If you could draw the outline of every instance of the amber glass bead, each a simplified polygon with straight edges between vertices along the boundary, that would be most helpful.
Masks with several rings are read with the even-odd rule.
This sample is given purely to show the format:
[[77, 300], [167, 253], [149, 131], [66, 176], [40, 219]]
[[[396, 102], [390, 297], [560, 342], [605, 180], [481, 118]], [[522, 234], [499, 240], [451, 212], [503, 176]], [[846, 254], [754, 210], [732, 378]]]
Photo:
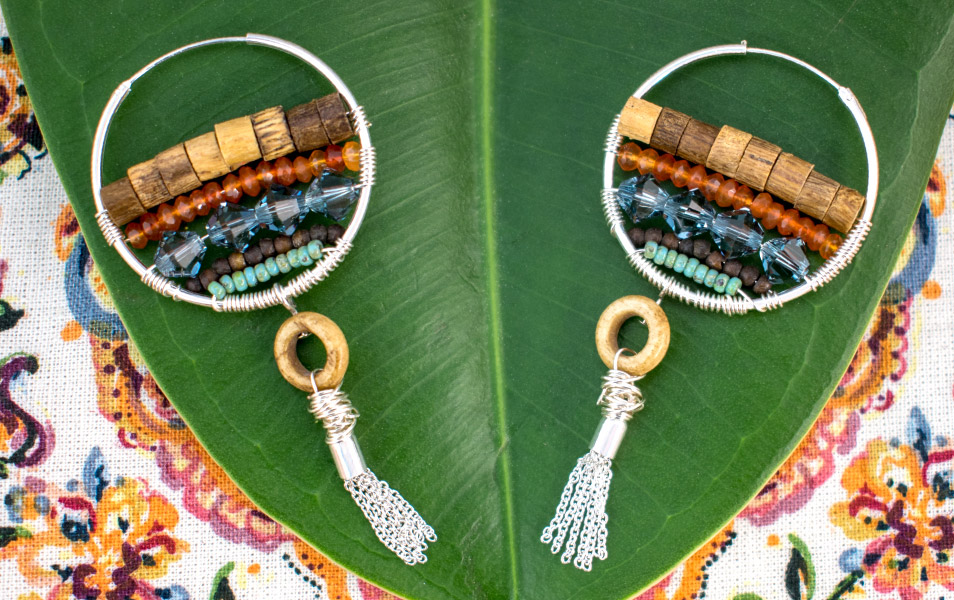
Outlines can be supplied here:
[[296, 177], [299, 182], [306, 183], [310, 182], [314, 176], [311, 171], [309, 165], [309, 161], [303, 156], [297, 156], [293, 162], [293, 167]]
[[717, 193], [724, 181], [724, 177], [718, 173], [712, 173], [706, 178], [705, 185], [700, 190], [705, 198], [710, 201], [714, 201]]
[[360, 171], [360, 151], [361, 147], [359, 143], [350, 140], [349, 142], [345, 143], [342, 149], [342, 156], [346, 169], [353, 171]]
[[263, 187], [268, 188], [275, 180], [275, 172], [272, 164], [267, 161], [261, 161], [256, 168], [256, 174], [259, 181]]
[[690, 169], [689, 180], [687, 186], [688, 189], [692, 190], [701, 188], [705, 183], [707, 176], [707, 170], [701, 165], [696, 165]]
[[792, 236], [795, 232], [796, 228], [799, 227], [798, 220], [801, 216], [798, 210], [791, 208], [783, 213], [777, 225], [778, 232], [784, 236]]
[[308, 160], [313, 177], [320, 177], [327, 164], [325, 152], [321, 149], [317, 149], [312, 152]]
[[777, 202], [772, 202], [762, 219], [762, 224], [765, 230], [769, 230], [774, 229], [778, 224], [785, 210], [783, 206]]
[[222, 180], [222, 196], [225, 201], [232, 203], [238, 202], [243, 197], [243, 189], [239, 177], [232, 173], [230, 173]]
[[190, 199], [197, 215], [204, 216], [208, 214], [211, 209], [211, 205], [203, 189], [199, 188], [190, 193]]
[[647, 148], [638, 154], [637, 161], [637, 168], [643, 176], [652, 172], [659, 157], [659, 155], [657, 151], [651, 148]]
[[275, 180], [280, 184], [284, 186], [288, 186], [294, 184], [297, 180], [294, 168], [291, 160], [284, 156], [275, 160], [274, 165]]
[[746, 209], [750, 208], [754, 198], [754, 193], [747, 185], [740, 185], [733, 196], [732, 205], [735, 210]]
[[691, 168], [688, 162], [684, 160], [681, 160], [674, 163], [671, 179], [673, 185], [679, 188], [682, 188], [687, 186], [689, 182]]
[[670, 154], [664, 154], [657, 159], [653, 170], [653, 177], [660, 182], [669, 180], [671, 177], [674, 169], [675, 161], [674, 157]]
[[822, 246], [829, 235], [830, 231], [827, 225], [822, 223], [814, 226], [809, 233], [802, 236], [810, 250], [815, 251], [819, 251]]
[[133, 248], [140, 249], [144, 248], [149, 241], [144, 232], [139, 222], [133, 221], [128, 224], [125, 229], [125, 233], [127, 241]]
[[217, 209], [222, 204], [224, 200], [222, 196], [222, 187], [216, 182], [208, 182], [202, 189], [206, 198], [213, 209]]
[[719, 206], [724, 208], [732, 205], [734, 196], [740, 185], [739, 183], [732, 179], [729, 179], [724, 181], [719, 187], [715, 195], [715, 201]]
[[811, 235], [815, 225], [814, 221], [811, 218], [802, 216], [798, 221], [798, 226], [796, 229], [796, 236], [802, 239], [808, 245], [808, 239]]
[[827, 236], [819, 249], [821, 256], [827, 260], [829, 258], [834, 255], [837, 250], [839, 249], [843, 242], [843, 238], [835, 232]]
[[143, 232], [149, 241], [158, 241], [164, 233], [162, 228], [161, 228], [155, 215], [151, 213], [147, 213], [141, 217], [140, 224]]
[[241, 183], [244, 194], [253, 197], [258, 196], [261, 191], [261, 185], [259, 181], [255, 170], [248, 166], [242, 166], [238, 172], [238, 177]]
[[337, 172], [340, 172], [344, 170], [344, 162], [342, 154], [342, 147], [332, 144], [326, 147], [325, 154], [327, 167]]
[[192, 201], [189, 197], [182, 195], [184, 196], [179, 196], [175, 199], [174, 206], [176, 212], [181, 219], [186, 222], [192, 222], [196, 216], [196, 212]]
[[620, 147], [617, 156], [617, 162], [623, 171], [632, 171], [636, 169], [638, 165], [637, 157], [641, 151], [638, 145], [632, 142], [627, 142]]
[[156, 215], [159, 226], [165, 231], [174, 231], [178, 229], [181, 222], [180, 218], [173, 207], [167, 203], [162, 203], [157, 208]]
[[751, 213], [755, 218], [760, 219], [764, 218], [773, 201], [771, 195], [763, 192], [757, 195], [750, 206]]

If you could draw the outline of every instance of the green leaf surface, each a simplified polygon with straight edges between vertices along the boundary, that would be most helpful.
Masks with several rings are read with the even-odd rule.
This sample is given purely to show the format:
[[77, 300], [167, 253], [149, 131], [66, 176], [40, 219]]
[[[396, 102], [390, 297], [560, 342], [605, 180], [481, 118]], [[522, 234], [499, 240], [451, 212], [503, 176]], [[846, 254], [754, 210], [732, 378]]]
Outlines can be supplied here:
[[[331, 2], [5, 0], [3, 9], [41, 127], [100, 270], [124, 321], [157, 380], [212, 455], [261, 508], [350, 570], [408, 598], [624, 598], [656, 580], [731, 518], [756, 492], [802, 437], [846, 368], [915, 215], [954, 90], [953, 4], [869, 1], [678, 3], [412, 0]], [[345, 265], [298, 303], [337, 320], [350, 342], [353, 359], [344, 386], [362, 415], [356, 430], [370, 466], [406, 496], [439, 532], [425, 565], [407, 568], [379, 543], [337, 478], [319, 428], [306, 411], [307, 398], [281, 379], [271, 357], [270, 342], [288, 312], [276, 308], [252, 314], [218, 314], [161, 298], [145, 287], [107, 246], [94, 223], [88, 171], [92, 132], [112, 88], [151, 59], [189, 41], [251, 31], [286, 37], [317, 53], [347, 81], [370, 117], [380, 170], [367, 220]], [[668, 357], [641, 384], [647, 401], [617, 456], [609, 505], [609, 559], [585, 574], [563, 565], [538, 540], [576, 458], [583, 454], [600, 417], [595, 403], [604, 369], [593, 346], [594, 323], [607, 303], [626, 293], [656, 294], [631, 268], [605, 226], [599, 203], [601, 149], [608, 125], [640, 81], [663, 64], [693, 49], [742, 40], [801, 56], [853, 89], [868, 113], [880, 151], [882, 188], [871, 236], [853, 266], [828, 287], [771, 314], [728, 318], [665, 301], [674, 334]], [[280, 103], [291, 106], [331, 90], [289, 56], [238, 45], [199, 50], [163, 65], [136, 86], [111, 128], [105, 180], [166, 147], [210, 129], [212, 123]], [[649, 98], [712, 123], [731, 123], [815, 162], [821, 172], [861, 189], [866, 179], [863, 148], [850, 117], [825, 84], [795, 67], [766, 57], [733, 57], [695, 64], [655, 89]], [[629, 343], [638, 344], [638, 326], [625, 330]]]

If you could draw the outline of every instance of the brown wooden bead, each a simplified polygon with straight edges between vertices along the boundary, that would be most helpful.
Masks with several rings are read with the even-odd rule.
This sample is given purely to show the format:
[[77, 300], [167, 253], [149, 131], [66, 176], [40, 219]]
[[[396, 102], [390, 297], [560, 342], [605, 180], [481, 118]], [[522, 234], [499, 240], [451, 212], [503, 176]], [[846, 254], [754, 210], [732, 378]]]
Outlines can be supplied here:
[[713, 251], [709, 253], [705, 260], [705, 264], [709, 267], [713, 269], [721, 271], [725, 261], [725, 259], [722, 254], [718, 251]]
[[214, 132], [210, 132], [184, 142], [184, 146], [195, 173], [201, 181], [206, 181], [220, 177], [230, 172], [228, 165], [223, 158]]
[[327, 227], [327, 244], [331, 245], [337, 243], [338, 239], [342, 237], [345, 231], [343, 227], [339, 225], [335, 224]]
[[680, 139], [676, 154], [694, 163], [705, 165], [712, 146], [719, 133], [719, 129], [713, 125], [694, 119], [690, 119]]
[[642, 248], [645, 244], [645, 234], [644, 230], [638, 227], [633, 227], [627, 232], [629, 238], [637, 249]]
[[693, 244], [694, 240], [690, 238], [686, 238], [679, 241], [677, 247], [677, 251], [682, 254], [686, 255], [687, 257], [691, 257], [693, 254]]
[[291, 236], [292, 244], [294, 248], [298, 248], [302, 247], [306, 245], [310, 242], [310, 236], [307, 231], [303, 229], [299, 229]]
[[727, 178], [734, 178], [739, 164], [746, 148], [753, 136], [748, 133], [727, 125], [723, 125], [712, 146], [705, 163], [706, 167], [722, 174]]
[[274, 248], [277, 254], [282, 254], [286, 253], [292, 249], [292, 241], [290, 237], [285, 235], [281, 235], [273, 239]]
[[781, 151], [780, 147], [753, 136], [746, 146], [735, 173], [734, 178], [740, 182], [758, 191], [764, 190], [770, 173]]
[[233, 271], [232, 267], [228, 259], [224, 257], [221, 257], [214, 260], [211, 267], [219, 276], [224, 275], [232, 273]]
[[236, 170], [241, 166], [262, 157], [257, 138], [250, 117], [244, 116], [215, 124], [214, 129], [220, 152], [230, 171]]
[[742, 282], [746, 287], [750, 287], [754, 285], [759, 275], [759, 270], [755, 267], [751, 265], [746, 265], [741, 270], [738, 276]]
[[[657, 366], [664, 357], [668, 349], [670, 340], [670, 329], [668, 320], [664, 312], [652, 299], [642, 296], [625, 296], [616, 300], [605, 309], [598, 320], [595, 338], [598, 354], [608, 368], [617, 368], [633, 376], [642, 376]], [[635, 355], [624, 353], [617, 356], [619, 349], [618, 339], [619, 331], [624, 322], [633, 317], [641, 317], [645, 322], [649, 330], [645, 346]]]
[[692, 256], [701, 261], [706, 259], [711, 252], [711, 245], [709, 241], [702, 239], [695, 239], [693, 242], [693, 247]]
[[264, 238], [259, 241], [258, 246], [262, 253], [265, 258], [269, 258], [275, 256], [276, 252], [274, 243], [273, 239], [269, 238]]
[[639, 98], [629, 97], [621, 113], [618, 128], [619, 133], [624, 136], [648, 144], [650, 143], [662, 107]]
[[127, 175], [132, 186], [143, 207], [147, 210], [173, 198], [172, 197], [162, 180], [155, 157], [154, 158], [132, 166], [127, 171]]
[[316, 240], [323, 244], [325, 244], [327, 240], [327, 227], [320, 224], [318, 224], [313, 226], [309, 229], [309, 233], [312, 240]]
[[856, 190], [843, 186], [838, 191], [833, 202], [822, 220], [826, 224], [839, 231], [846, 233], [851, 229], [865, 203], [865, 196]]
[[103, 187], [100, 192], [103, 203], [111, 218], [117, 226], [123, 226], [136, 219], [146, 212], [127, 177], [124, 177]]
[[660, 244], [670, 250], [674, 250], [677, 248], [679, 241], [678, 237], [672, 232], [668, 232], [663, 235], [663, 237]]
[[780, 199], [790, 203], [794, 203], [804, 184], [814, 167], [812, 164], [789, 153], [781, 152], [772, 170], [766, 183], [764, 190]]
[[285, 112], [282, 106], [274, 106], [255, 113], [250, 117], [263, 159], [269, 161], [281, 156], [289, 154], [295, 151], [295, 146], [286, 119]]
[[218, 275], [212, 269], [208, 268], [201, 271], [199, 275], [199, 280], [202, 286], [206, 290], [208, 290], [210, 284], [218, 279]]
[[338, 143], [353, 137], [355, 133], [340, 94], [334, 93], [315, 100], [316, 105], [327, 136], [332, 143]]
[[156, 155], [155, 159], [162, 179], [168, 192], [173, 196], [181, 195], [191, 191], [201, 186], [201, 182], [195, 172], [190, 161], [183, 144], [178, 144]]
[[803, 213], [819, 220], [823, 220], [838, 191], [841, 186], [835, 181], [813, 170], [808, 176], [801, 190], [794, 203], [794, 208]]
[[[280, 327], [276, 335], [273, 350], [278, 369], [287, 381], [302, 391], [313, 392], [313, 381], [318, 390], [331, 389], [340, 385], [346, 372], [349, 360], [349, 352], [346, 340], [340, 328], [330, 319], [320, 314], [312, 312], [300, 312], [288, 318]], [[326, 363], [312, 376], [312, 371], [304, 367], [297, 355], [298, 340], [305, 334], [310, 333], [319, 338], [325, 346], [326, 354]]]
[[731, 277], [736, 277], [741, 273], [742, 266], [741, 262], [735, 259], [732, 259], [725, 262], [722, 268], [722, 272]]
[[200, 293], [203, 291], [203, 287], [199, 279], [195, 278], [191, 278], [186, 281], [185, 287], [188, 291], [196, 293]]
[[650, 143], [653, 147], [670, 154], [676, 154], [680, 140], [690, 120], [689, 116], [677, 111], [667, 108], [663, 108], [659, 115]]
[[761, 275], [752, 287], [754, 293], [762, 294], [766, 293], [772, 289], [772, 284], [766, 275]]
[[286, 111], [286, 119], [294, 144], [299, 152], [304, 152], [328, 145], [330, 142], [321, 120], [316, 101], [311, 101], [297, 106]]
[[645, 243], [654, 242], [658, 244], [661, 243], [662, 237], [662, 230], [658, 228], [650, 228], [645, 230]]
[[239, 252], [234, 252], [228, 255], [228, 260], [229, 264], [231, 267], [233, 272], [243, 270], [247, 265], [243, 254]]
[[258, 245], [252, 245], [243, 254], [245, 261], [248, 266], [254, 266], [261, 263], [264, 259], [264, 254]]

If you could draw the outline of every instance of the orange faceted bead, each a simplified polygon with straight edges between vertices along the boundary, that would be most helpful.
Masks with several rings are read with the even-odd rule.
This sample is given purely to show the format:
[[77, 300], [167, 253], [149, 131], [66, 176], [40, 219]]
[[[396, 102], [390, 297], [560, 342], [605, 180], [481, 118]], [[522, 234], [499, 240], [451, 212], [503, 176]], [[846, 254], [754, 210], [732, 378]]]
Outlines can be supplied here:
[[177, 197], [174, 203], [174, 208], [176, 212], [183, 221], [188, 222], [193, 221], [196, 216], [195, 208], [190, 198], [184, 195]]
[[643, 176], [652, 172], [659, 157], [659, 155], [657, 151], [651, 148], [647, 148], [638, 154], [637, 161], [637, 168]]
[[331, 169], [337, 172], [340, 172], [344, 170], [344, 162], [342, 154], [342, 147], [332, 144], [326, 147], [325, 156], [326, 154], [326, 166]]
[[701, 165], [697, 165], [690, 169], [689, 182], [688, 180], [687, 188], [691, 190], [701, 188], [705, 183], [707, 175], [706, 169]]
[[325, 168], [327, 162], [324, 150], [318, 149], [312, 152], [308, 159], [309, 167], [313, 176], [316, 177], [320, 176]]
[[826, 224], [821, 223], [814, 226], [808, 234], [803, 235], [803, 238], [810, 250], [815, 251], [819, 251], [821, 247], [831, 232]]
[[133, 221], [128, 224], [125, 229], [125, 233], [127, 241], [133, 248], [140, 249], [144, 248], [149, 241], [144, 232], [140, 223]]
[[755, 218], [760, 219], [764, 218], [769, 208], [773, 202], [771, 195], [763, 192], [757, 195], [750, 206], [751, 213]]
[[348, 170], [355, 171], [360, 170], [360, 151], [361, 147], [359, 143], [350, 140], [349, 142], [345, 143], [342, 149], [342, 156], [345, 166]]
[[732, 179], [724, 181], [719, 187], [715, 195], [715, 202], [721, 207], [727, 207], [732, 205], [733, 198], [740, 184]]
[[208, 214], [212, 207], [202, 188], [192, 191], [189, 197], [197, 215], [204, 216]]
[[222, 204], [224, 200], [222, 196], [222, 187], [216, 182], [208, 182], [202, 189], [206, 198], [213, 209], [217, 209]]
[[798, 221], [801, 216], [798, 210], [791, 208], [784, 212], [778, 223], [777, 228], [779, 233], [784, 236], [792, 236], [795, 232], [796, 227], [798, 227]]
[[280, 184], [284, 186], [290, 186], [298, 180], [291, 160], [284, 156], [275, 160], [274, 166], [275, 180]]
[[256, 174], [258, 179], [263, 187], [268, 188], [275, 180], [275, 172], [272, 164], [267, 161], [261, 161], [256, 168]]
[[732, 205], [735, 210], [745, 209], [750, 207], [753, 201], [754, 193], [748, 186], [742, 185], [736, 190], [732, 200]]
[[784, 207], [780, 203], [772, 202], [762, 219], [762, 224], [765, 230], [769, 230], [774, 229], [779, 223], [784, 211]]
[[143, 232], [149, 241], [158, 241], [163, 236], [163, 229], [161, 228], [155, 215], [151, 213], [147, 213], [141, 217], [140, 224]]
[[804, 242], [808, 245], [808, 240], [815, 225], [814, 221], [808, 217], [801, 217], [798, 221], [798, 227], [796, 227], [796, 235]]
[[632, 142], [627, 143], [622, 145], [617, 154], [617, 162], [623, 171], [634, 171], [637, 167], [637, 158], [641, 150], [638, 145]]
[[308, 183], [313, 177], [309, 165], [309, 161], [303, 156], [297, 156], [293, 162], [293, 166], [296, 177], [299, 182]]
[[717, 193], [724, 181], [724, 177], [718, 173], [712, 173], [706, 178], [704, 186], [699, 189], [706, 199], [710, 201], [714, 201]]
[[679, 160], [674, 165], [671, 180], [674, 185], [679, 188], [686, 187], [689, 181], [691, 168], [688, 162], [684, 160]]
[[669, 180], [673, 174], [675, 162], [674, 157], [670, 154], [664, 154], [657, 159], [653, 171], [653, 177], [660, 182]]
[[238, 176], [241, 183], [244, 194], [253, 197], [258, 195], [261, 191], [261, 186], [255, 170], [247, 166], [242, 166], [238, 172]]
[[819, 249], [821, 256], [827, 260], [829, 258], [834, 255], [843, 243], [843, 238], [835, 232], [826, 237]]
[[162, 203], [157, 208], [156, 215], [159, 226], [165, 231], [173, 231], [177, 230], [181, 222], [180, 218], [173, 207], [167, 203]]
[[222, 180], [222, 196], [226, 202], [237, 203], [243, 196], [243, 191], [241, 181], [237, 175], [230, 173]]

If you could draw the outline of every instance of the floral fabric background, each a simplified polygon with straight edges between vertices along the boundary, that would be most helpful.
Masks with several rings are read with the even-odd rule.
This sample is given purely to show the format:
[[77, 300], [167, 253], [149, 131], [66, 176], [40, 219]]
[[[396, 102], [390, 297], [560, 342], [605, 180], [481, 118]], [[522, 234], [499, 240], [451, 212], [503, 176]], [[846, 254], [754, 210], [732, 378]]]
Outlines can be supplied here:
[[[290, 598], [361, 600], [393, 598], [333, 564], [256, 509], [201, 448], [149, 375], [111, 305], [46, 151], [4, 29], [0, 26], [0, 311], [0, 599], [25, 600], [87, 598], [156, 600]], [[954, 168], [954, 119], [951, 115], [917, 220], [887, 291], [848, 372], [808, 436], [749, 506], [723, 531], [639, 599], [889, 598], [905, 600], [954, 598], [954, 326], [949, 318], [954, 312], [954, 217], [945, 205]]]

